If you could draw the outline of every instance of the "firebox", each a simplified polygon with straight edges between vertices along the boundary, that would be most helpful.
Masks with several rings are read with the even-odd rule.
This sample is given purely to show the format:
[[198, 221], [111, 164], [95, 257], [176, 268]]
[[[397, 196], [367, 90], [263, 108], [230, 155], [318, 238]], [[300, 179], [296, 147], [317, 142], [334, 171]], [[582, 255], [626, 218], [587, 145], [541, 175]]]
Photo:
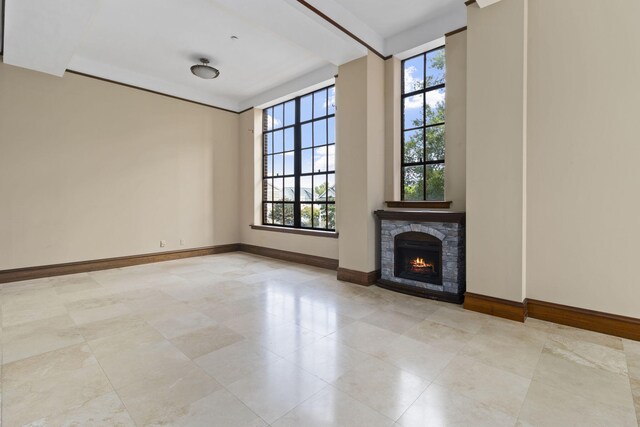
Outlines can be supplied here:
[[440, 239], [425, 233], [417, 232], [406, 232], [395, 236], [394, 248], [395, 254], [394, 258], [395, 260], [394, 273], [396, 277], [428, 283], [434, 285], [442, 285], [442, 243]]

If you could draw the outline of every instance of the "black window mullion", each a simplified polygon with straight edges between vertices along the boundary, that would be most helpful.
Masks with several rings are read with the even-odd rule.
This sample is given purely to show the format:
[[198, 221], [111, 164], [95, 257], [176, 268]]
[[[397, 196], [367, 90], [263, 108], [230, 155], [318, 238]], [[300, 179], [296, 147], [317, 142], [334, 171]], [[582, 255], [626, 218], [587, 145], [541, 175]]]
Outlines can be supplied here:
[[294, 228], [300, 228], [301, 224], [301, 212], [300, 181], [302, 164], [301, 137], [300, 110], [301, 98], [299, 97], [295, 99], [295, 109], [296, 113], [294, 129], [294, 172], [295, 176], [294, 205]]
[[[423, 105], [422, 140], [423, 148], [422, 157], [421, 161], [424, 163], [428, 157], [426, 139], [426, 129], [425, 127], [427, 122], [426, 118], [426, 108], [427, 100], [426, 102], [427, 74], [427, 56], [425, 52], [423, 59], [423, 100]], [[426, 175], [427, 167], [423, 163], [423, 173], [422, 177], [423, 183], [423, 200], [426, 200], [426, 190], [427, 182]]]

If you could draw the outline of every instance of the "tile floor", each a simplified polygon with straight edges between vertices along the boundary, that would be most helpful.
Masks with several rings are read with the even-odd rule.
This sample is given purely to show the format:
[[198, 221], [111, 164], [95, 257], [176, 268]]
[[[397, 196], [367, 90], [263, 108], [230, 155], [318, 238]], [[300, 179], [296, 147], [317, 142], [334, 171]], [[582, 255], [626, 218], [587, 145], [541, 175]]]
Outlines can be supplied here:
[[337, 281], [333, 272], [238, 253], [234, 253], [1, 285], [0, 289], [2, 362], [1, 369], [2, 426], [275, 426], [411, 427], [416, 426], [636, 426], [640, 411], [640, 343], [534, 320], [521, 324], [470, 312], [457, 306], [397, 294], [376, 287], [366, 288]]

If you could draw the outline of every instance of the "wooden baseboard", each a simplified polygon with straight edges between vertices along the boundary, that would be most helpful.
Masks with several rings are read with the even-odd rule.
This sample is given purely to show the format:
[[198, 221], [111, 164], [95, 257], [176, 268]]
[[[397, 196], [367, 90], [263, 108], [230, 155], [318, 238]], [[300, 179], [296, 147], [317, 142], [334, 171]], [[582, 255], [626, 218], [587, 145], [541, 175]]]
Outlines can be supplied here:
[[463, 307], [468, 310], [474, 311], [499, 317], [520, 322], [524, 322], [527, 316], [527, 307], [526, 300], [523, 302], [518, 302], [492, 297], [467, 292], [465, 294]]
[[337, 268], [337, 279], [343, 281], [354, 283], [359, 285], [368, 286], [375, 284], [380, 276], [380, 270], [377, 270], [369, 272], [362, 272], [354, 270], [343, 268]]
[[127, 256], [75, 262], [51, 265], [29, 267], [23, 268], [0, 271], [0, 283], [4, 283], [71, 274], [110, 269], [120, 268], [142, 264], [159, 262], [192, 257], [202, 256], [237, 251], [239, 248], [239, 244], [228, 244], [222, 245], [191, 249]]
[[529, 317], [574, 327], [634, 340], [640, 341], [640, 319], [606, 313], [536, 300], [529, 299], [527, 302]]
[[257, 255], [278, 259], [286, 261], [308, 265], [331, 270], [336, 270], [338, 267], [338, 260], [334, 259], [310, 255], [287, 251], [264, 247], [245, 244], [239, 244], [239, 250], [245, 252]]
[[569, 306], [532, 299], [526, 299], [521, 303], [467, 292], [465, 295], [464, 308], [470, 310], [522, 322], [528, 317], [624, 338], [640, 341], [640, 319]]

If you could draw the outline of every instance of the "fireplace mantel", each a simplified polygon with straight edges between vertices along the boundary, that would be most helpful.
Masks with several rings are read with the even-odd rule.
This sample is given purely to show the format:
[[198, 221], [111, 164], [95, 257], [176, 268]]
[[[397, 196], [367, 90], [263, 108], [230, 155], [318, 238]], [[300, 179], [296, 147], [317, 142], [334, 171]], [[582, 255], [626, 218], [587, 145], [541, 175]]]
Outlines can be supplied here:
[[397, 209], [388, 209], [384, 210], [378, 210], [374, 212], [378, 218], [387, 220], [408, 221], [431, 222], [453, 223], [464, 224], [466, 215], [465, 212], [457, 211], [435, 210]]

